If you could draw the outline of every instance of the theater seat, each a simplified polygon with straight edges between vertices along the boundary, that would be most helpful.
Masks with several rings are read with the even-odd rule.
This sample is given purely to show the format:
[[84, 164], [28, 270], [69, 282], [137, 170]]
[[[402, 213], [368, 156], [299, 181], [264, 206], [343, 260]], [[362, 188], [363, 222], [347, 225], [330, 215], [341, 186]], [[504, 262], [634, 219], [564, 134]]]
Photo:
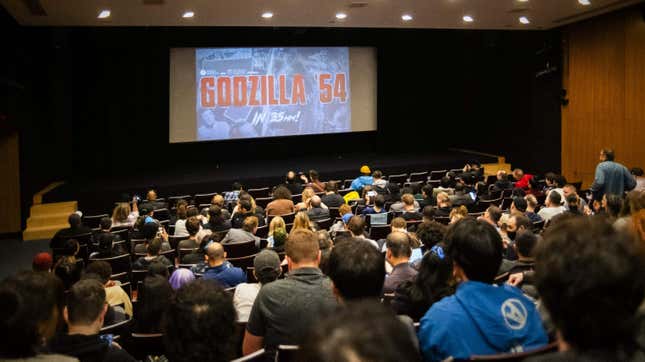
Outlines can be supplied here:
[[523, 352], [517, 353], [504, 353], [492, 355], [481, 356], [479, 355], [471, 356], [469, 360], [472, 361], [485, 361], [516, 362], [523, 361], [528, 358], [537, 356], [557, 351], [557, 342], [553, 342], [543, 347], [530, 351]]

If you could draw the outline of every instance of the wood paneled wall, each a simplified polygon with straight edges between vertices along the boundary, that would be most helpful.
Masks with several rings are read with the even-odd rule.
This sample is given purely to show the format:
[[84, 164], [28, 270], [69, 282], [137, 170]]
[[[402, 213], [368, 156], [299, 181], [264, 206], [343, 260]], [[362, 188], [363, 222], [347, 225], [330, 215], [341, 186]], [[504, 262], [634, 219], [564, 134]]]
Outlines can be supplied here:
[[629, 168], [638, 166], [645, 169], [645, 22], [639, 9], [629, 9], [569, 26], [564, 32], [564, 59], [563, 86], [568, 90], [569, 105], [562, 108], [562, 171], [569, 181], [583, 180], [583, 187], [588, 187], [593, 180], [595, 167], [598, 162], [599, 150], [603, 147], [613, 147], [616, 153], [616, 160]]
[[0, 234], [19, 232], [21, 228], [20, 192], [19, 149], [19, 141], [17, 132], [10, 132], [12, 133], [0, 135]]

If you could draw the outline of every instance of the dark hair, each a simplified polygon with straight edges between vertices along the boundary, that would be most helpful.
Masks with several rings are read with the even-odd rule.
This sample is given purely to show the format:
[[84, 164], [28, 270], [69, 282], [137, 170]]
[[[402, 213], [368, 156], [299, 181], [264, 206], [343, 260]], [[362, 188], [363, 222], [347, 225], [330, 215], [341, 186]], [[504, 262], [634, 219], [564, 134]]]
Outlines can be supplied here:
[[209, 223], [211, 226], [216, 225], [222, 225], [225, 221], [223, 216], [222, 215], [222, 211], [220, 207], [216, 205], [213, 205], [209, 207]]
[[159, 275], [164, 277], [167, 278], [169, 277], [169, 271], [167, 266], [163, 263], [155, 260], [150, 263], [147, 270], [148, 271], [147, 276], [152, 276]]
[[643, 169], [638, 167], [634, 167], [630, 170], [631, 174], [632, 174], [636, 176], [643, 176]]
[[232, 183], [232, 191], [236, 191], [240, 190], [244, 188], [242, 184], [240, 182], [236, 181]]
[[603, 155], [604, 154], [607, 161], [614, 161], [615, 157], [615, 154], [613, 149], [609, 148], [603, 148], [602, 151]]
[[[579, 217], [565, 220], [547, 229], [544, 234], [544, 239], [536, 249], [536, 284], [542, 300], [564, 340], [577, 350], [604, 349], [629, 352], [634, 346], [634, 334], [636, 326], [636, 312], [645, 295], [645, 279], [640, 277], [645, 273], [645, 256], [642, 245], [631, 235], [616, 230], [602, 218], [585, 218]], [[631, 360], [615, 354], [615, 360]]]
[[557, 187], [562, 187], [566, 185], [567, 183], [567, 182], [566, 178], [562, 175], [557, 175], [554, 177], [554, 181]]
[[496, 223], [501, 219], [502, 213], [501, 209], [499, 207], [495, 206], [489, 206], [486, 210], [493, 221]]
[[352, 233], [355, 236], [363, 235], [363, 234], [365, 230], [365, 222], [362, 217], [356, 215], [352, 217], [351, 217], [347, 225], [348, 228]]
[[139, 285], [138, 295], [137, 310], [135, 315], [136, 321], [135, 331], [139, 333], [157, 333], [161, 332], [161, 323], [162, 317], [166, 312], [171, 298], [173, 294], [173, 290], [167, 278], [159, 275], [145, 277], [143, 283]]
[[376, 170], [372, 173], [372, 177], [374, 178], [378, 178], [379, 179], [383, 177], [383, 175], [381, 171], [380, 170]]
[[85, 273], [91, 273], [95, 274], [99, 276], [103, 285], [109, 281], [112, 274], [112, 269], [111, 265], [107, 262], [98, 260], [100, 261], [94, 261], [89, 264], [85, 269]]
[[41, 335], [41, 325], [49, 321], [52, 322], [54, 317], [53, 312], [59, 314], [63, 303], [63, 286], [60, 280], [50, 273], [46, 273], [30, 271], [24, 271], [3, 280], [0, 284], [0, 337], [0, 358], [28, 358], [36, 355], [40, 349], [43, 338], [52, 336]]
[[513, 203], [516, 209], [521, 212], [525, 212], [527, 208], [527, 201], [522, 197], [517, 196], [519, 197], [513, 197]]
[[438, 243], [443, 241], [447, 230], [447, 226], [438, 222], [434, 221], [421, 222], [418, 226], [416, 232], [417, 237], [422, 243], [425, 251], [429, 250]]
[[113, 246], [113, 242], [115, 237], [114, 234], [107, 232], [98, 233], [95, 237], [95, 241], [98, 243], [97, 250], [102, 256], [110, 256], [112, 252]]
[[545, 175], [545, 180], [549, 181], [550, 182], [554, 182], [557, 175], [555, 173], [551, 172], [547, 172]]
[[385, 198], [383, 195], [379, 194], [374, 198], [374, 204], [376, 207], [383, 208], [385, 204]]
[[155, 238], [149, 242], [147, 248], [148, 254], [152, 255], [150, 256], [155, 256], [159, 255], [162, 246], [162, 242], [160, 238]]
[[525, 257], [529, 257], [533, 256], [533, 251], [538, 242], [538, 238], [531, 230], [527, 230], [518, 234], [515, 240], [515, 244], [517, 248], [518, 253]]
[[217, 283], [211, 280], [198, 279], [181, 287], [171, 301], [163, 322], [165, 353], [169, 360], [181, 362], [186, 361], [229, 361], [233, 356], [232, 346], [236, 328], [236, 313], [230, 294], [226, 293]]
[[311, 181], [318, 181], [319, 179], [319, 174], [316, 170], [312, 169], [308, 171], [309, 175], [310, 179], [311, 177]]
[[623, 199], [620, 195], [610, 194], [606, 194], [606, 210], [610, 217], [618, 217], [619, 213], [620, 213], [623, 206]]
[[514, 188], [512, 191], [511, 196], [515, 198], [516, 197], [523, 197], [527, 194], [526, 193], [522, 188]]
[[189, 218], [198, 216], [200, 214], [199, 210], [195, 207], [191, 207], [187, 209], [186, 213], [186, 217], [187, 219]]
[[530, 220], [527, 216], [520, 212], [516, 212], [510, 215], [515, 219], [516, 228], [518, 229], [522, 227], [526, 230], [530, 230], [532, 226], [532, 222]]
[[422, 212], [423, 216], [424, 217], [428, 219], [433, 219], [435, 214], [435, 209], [433, 206], [429, 205], [428, 205], [424, 207]]
[[381, 304], [375, 301], [362, 301], [357, 303], [352, 303], [321, 320], [315, 328], [311, 328], [297, 360], [316, 362], [334, 362], [367, 361], [394, 362], [403, 361], [420, 362], [421, 358], [418, 351], [413, 342], [408, 329], [393, 313]]
[[83, 279], [76, 283], [71, 287], [67, 296], [67, 307], [69, 324], [76, 325], [89, 325], [96, 321], [106, 304], [106, 295], [104, 287], [98, 280], [90, 279]]
[[325, 185], [325, 191], [330, 192], [336, 192], [338, 188], [338, 183], [335, 181], [327, 181]]
[[332, 250], [328, 263], [329, 275], [335, 286], [345, 300], [354, 299], [377, 297], [381, 295], [385, 276], [385, 267], [383, 255], [372, 245], [363, 239], [353, 238], [335, 246]]
[[387, 237], [386, 242], [386, 246], [390, 251], [393, 257], [397, 258], [402, 257], [410, 257], [412, 250], [409, 236], [402, 232], [391, 232]]
[[186, 219], [185, 226], [187, 231], [190, 236], [194, 236], [195, 235], [199, 232], [200, 228], [200, 222], [198, 218], [194, 216], [193, 216]]
[[426, 194], [426, 198], [431, 199], [433, 195], [433, 186], [429, 184], [425, 184], [421, 189], [422, 193]]
[[465, 186], [461, 183], [457, 183], [454, 188], [455, 192], [463, 192], [465, 188]]
[[548, 196], [548, 200], [549, 200], [551, 204], [558, 205], [560, 205], [562, 200], [560, 193], [556, 191], [551, 191]]
[[72, 213], [68, 218], [68, 223], [69, 223], [71, 228], [76, 228], [80, 226], [82, 222], [81, 217], [81, 216], [76, 213]]
[[111, 227], [112, 223], [112, 219], [109, 217], [104, 217], [100, 219], [100, 228], [103, 230], [109, 230]]
[[291, 200], [292, 196], [290, 191], [289, 190], [289, 189], [284, 186], [280, 185], [275, 188], [273, 192], [273, 198], [277, 200], [278, 199], [282, 199]]
[[496, 275], [502, 260], [503, 246], [501, 236], [493, 226], [486, 222], [473, 219], [466, 218], [460, 220], [449, 228], [446, 236], [446, 240], [448, 247], [448, 253], [456, 264], [462, 268], [469, 280], [477, 281], [487, 283], [492, 283]]
[[451, 186], [451, 182], [452, 182], [451, 178], [447, 176], [445, 176], [441, 178], [440, 182], [440, 186], [443, 188], [448, 188]]

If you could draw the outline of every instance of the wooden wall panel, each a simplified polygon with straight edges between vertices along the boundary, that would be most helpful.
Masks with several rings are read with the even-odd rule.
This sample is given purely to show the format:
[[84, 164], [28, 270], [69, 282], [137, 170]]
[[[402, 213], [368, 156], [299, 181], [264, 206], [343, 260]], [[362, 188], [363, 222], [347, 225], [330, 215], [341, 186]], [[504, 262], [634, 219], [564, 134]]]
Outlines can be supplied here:
[[591, 184], [600, 148], [607, 146], [615, 148], [618, 161], [629, 167], [645, 166], [645, 24], [638, 10], [627, 10], [573, 25], [565, 29], [565, 68], [563, 83], [567, 89], [570, 103], [562, 109], [562, 169], [565, 176], [571, 181], [582, 180], [585, 188]]
[[0, 136], [0, 229], [0, 234], [19, 232], [21, 228], [20, 195], [19, 148], [17, 131], [6, 135]]

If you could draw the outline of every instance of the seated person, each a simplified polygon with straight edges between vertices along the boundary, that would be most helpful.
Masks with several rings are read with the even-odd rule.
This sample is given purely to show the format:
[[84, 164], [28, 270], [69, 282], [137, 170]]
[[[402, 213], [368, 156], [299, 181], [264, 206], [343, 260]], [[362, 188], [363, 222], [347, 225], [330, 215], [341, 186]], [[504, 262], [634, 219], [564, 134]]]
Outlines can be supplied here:
[[462, 205], [461, 206], [455, 207], [452, 209], [449, 216], [450, 220], [449, 224], [453, 224], [462, 219], [468, 216], [468, 211], [466, 207]]
[[196, 280], [179, 289], [175, 298], [171, 300], [163, 325], [164, 335], [165, 358], [170, 361], [177, 362], [218, 361], [229, 361], [234, 358], [234, 339], [236, 331], [235, 318], [235, 312], [230, 296], [213, 282], [206, 280]]
[[234, 267], [231, 263], [226, 260], [226, 253], [220, 243], [213, 242], [208, 245], [206, 250], [208, 267], [206, 267], [203, 273], [203, 279], [211, 280], [215, 280], [224, 288], [229, 288], [237, 286], [238, 284], [246, 282], [246, 273], [240, 268]]
[[231, 222], [231, 228], [241, 228], [243, 223], [246, 218], [251, 217], [256, 217], [258, 220], [258, 226], [265, 226], [265, 220], [262, 214], [258, 215], [254, 210], [253, 201], [249, 199], [241, 198], [240, 199], [237, 206], [237, 210], [233, 214]]
[[74, 238], [66, 240], [62, 249], [59, 249], [61, 255], [53, 266], [53, 271], [56, 276], [60, 278], [63, 283], [64, 290], [68, 290], [75, 283], [80, 280], [83, 266], [83, 262], [82, 259], [77, 259], [77, 255], [80, 249], [79, 243]]
[[363, 210], [361, 214], [363, 215], [374, 214], [386, 213], [387, 212], [384, 207], [385, 207], [385, 198], [384, 196], [379, 194], [375, 197], [374, 198], [374, 205], [370, 207], [371, 206], [369, 206], [364, 209]]
[[280, 276], [281, 272], [280, 260], [278, 254], [274, 251], [266, 249], [255, 255], [253, 264], [254, 268], [253, 273], [259, 283], [242, 283], [237, 285], [233, 297], [233, 301], [237, 314], [237, 320], [241, 322], [247, 322], [254, 302], [257, 295], [262, 287], [276, 280]]
[[173, 295], [173, 291], [167, 277], [159, 275], [146, 276], [143, 283], [139, 285], [137, 299], [137, 311], [134, 316], [135, 322], [132, 330], [136, 333], [162, 333], [161, 324], [163, 316], [166, 315], [169, 304]]
[[134, 254], [139, 254], [146, 253], [149, 244], [152, 240], [156, 238], [160, 238], [161, 244], [161, 251], [164, 252], [172, 249], [168, 241], [168, 236], [164, 228], [159, 226], [156, 222], [151, 222], [149, 223], [144, 223], [141, 228], [141, 232], [143, 237], [146, 241], [143, 243], [135, 245], [134, 250]]
[[291, 194], [298, 194], [302, 193], [303, 187], [302, 183], [308, 181], [302, 173], [299, 178], [294, 171], [291, 170], [287, 172], [283, 186], [289, 190]]
[[553, 217], [566, 211], [566, 209], [561, 205], [562, 197], [559, 192], [552, 190], [548, 195], [545, 202], [545, 206], [537, 213], [545, 222], [549, 222]]
[[531, 361], [644, 361], [642, 346], [642, 319], [637, 313], [645, 295], [645, 282], [641, 277], [645, 272], [643, 244], [632, 235], [615, 230], [610, 224], [599, 218], [570, 218], [553, 225], [545, 231], [543, 240], [536, 250], [536, 261], [535, 282], [543, 303], [556, 329], [559, 352], [536, 357]]
[[89, 256], [95, 258], [107, 258], [120, 255], [127, 253], [128, 252], [121, 247], [115, 247], [113, 242], [120, 240], [119, 236], [114, 234], [109, 231], [111, 227], [111, 218], [105, 217], [100, 220], [101, 230], [94, 235], [96, 251]]
[[335, 207], [333, 208], [339, 207], [345, 203], [344, 198], [338, 194], [338, 183], [335, 181], [328, 181], [325, 186], [325, 194], [321, 198], [321, 202], [328, 207]]
[[42, 252], [35, 255], [32, 262], [32, 270], [39, 272], [45, 272], [49, 273], [51, 271], [53, 264], [53, 260], [51, 254], [46, 252]]
[[315, 222], [316, 221], [324, 220], [329, 218], [329, 212], [328, 208], [324, 207], [323, 206], [320, 196], [314, 195], [310, 200], [310, 209], [306, 212], [310, 220]]
[[160, 238], [154, 238], [148, 245], [147, 251], [147, 255], [139, 258], [135, 261], [132, 265], [133, 270], [146, 270], [152, 262], [159, 262], [167, 266], [173, 265], [165, 256], [161, 255], [160, 256], [161, 246], [162, 243]]
[[215, 232], [225, 231], [230, 229], [231, 225], [230, 221], [226, 219], [220, 207], [216, 205], [211, 205], [208, 211], [209, 215], [209, 222], [203, 225], [204, 228]]
[[530, 350], [544, 346], [548, 341], [540, 316], [533, 302], [524, 296], [519, 289], [506, 285], [499, 287], [492, 285], [502, 260], [503, 245], [499, 233], [488, 223], [471, 219], [462, 219], [451, 227], [446, 238], [448, 249], [447, 253], [453, 261], [453, 273], [460, 283], [455, 294], [445, 298], [433, 305], [421, 320], [418, 335], [422, 353], [425, 361], [437, 361], [452, 357], [456, 359], [466, 359], [473, 355], [487, 355], [505, 352]]
[[172, 274], [168, 280], [173, 290], [175, 291], [179, 289], [184, 285], [189, 283], [195, 280], [195, 275], [191, 270], [184, 268], [177, 268]]
[[[185, 223], [186, 230], [188, 234], [188, 239], [182, 240], [178, 243], [177, 249], [193, 249], [194, 251], [199, 248], [200, 244], [197, 240], [196, 234], [199, 232], [201, 227], [199, 219], [194, 216], [188, 218]], [[183, 260], [187, 258], [192, 254], [191, 252], [182, 258], [181, 263], [188, 264], [190, 260]]]
[[277, 216], [294, 213], [295, 211], [295, 206], [292, 200], [292, 195], [290, 191], [286, 187], [282, 186], [277, 186], [273, 192], [273, 196], [274, 200], [270, 202], [267, 206], [265, 211], [267, 216]]
[[378, 245], [376, 241], [370, 239], [365, 236], [365, 231], [366, 225], [364, 220], [359, 216], [352, 216], [345, 226], [346, 230], [350, 232], [351, 237], [365, 240], [375, 247], [378, 250]]
[[403, 204], [401, 211], [403, 211], [401, 217], [407, 221], [417, 220], [421, 220], [423, 218], [423, 214], [418, 211], [418, 203], [415, 207], [416, 200], [412, 194], [404, 194], [401, 199]]
[[333, 248], [329, 260], [329, 276], [332, 282], [334, 295], [340, 300], [345, 301], [364, 299], [372, 299], [376, 301], [382, 296], [383, 284], [385, 277], [385, 264], [382, 254], [375, 249], [368, 243], [360, 239], [352, 238], [337, 245]]
[[240, 228], [231, 228], [225, 236], [221, 241], [222, 244], [235, 243], [240, 243], [244, 242], [255, 241], [256, 247], [259, 248], [260, 246], [260, 238], [255, 235], [257, 231], [258, 227], [258, 218], [255, 216], [249, 216], [244, 219], [242, 224]]
[[410, 265], [409, 261], [412, 251], [410, 243], [410, 238], [406, 233], [398, 232], [393, 232], [388, 235], [386, 245], [386, 260], [394, 269], [386, 276], [383, 288], [383, 293], [394, 293], [398, 286], [403, 282], [412, 280], [417, 276], [417, 271]]
[[105, 289], [106, 296], [106, 300], [109, 306], [114, 306], [123, 305], [124, 313], [131, 319], [133, 315], [133, 307], [130, 298], [120, 285], [120, 282], [111, 280], [109, 279], [112, 274], [112, 268], [110, 264], [104, 261], [93, 261], [86, 267], [85, 272], [87, 274], [94, 274], [98, 276], [98, 280], [102, 283]]
[[[526, 202], [526, 209], [525, 214], [529, 219], [532, 223], [535, 223], [543, 221], [542, 217], [538, 215], [535, 211], [536, 210], [538, 206], [538, 202], [535, 196], [533, 195], [526, 195], [524, 198]], [[521, 205], [521, 202], [517, 203]]]
[[155, 190], [151, 189], [146, 193], [146, 199], [141, 202], [139, 206], [139, 210], [145, 208], [149, 210], [156, 210], [166, 208], [168, 208], [168, 204], [162, 201], [159, 201]]
[[454, 196], [450, 196], [452, 206], [460, 206], [462, 205], [468, 207], [474, 203], [474, 199], [470, 195], [465, 188], [464, 184], [460, 183], [457, 183], [454, 188], [455, 192]]
[[82, 219], [78, 212], [73, 212], [68, 218], [69, 228], [61, 229], [54, 235], [50, 241], [49, 248], [54, 249], [63, 248], [66, 240], [85, 234], [91, 233], [91, 229], [88, 227], [82, 224]]
[[136, 361], [115, 342], [106, 341], [98, 335], [103, 324], [105, 315], [108, 307], [104, 288], [98, 280], [86, 279], [73, 285], [67, 297], [67, 305], [62, 313], [68, 328], [67, 334], [57, 336], [50, 345], [51, 350], [55, 352], [76, 357], [83, 361]]
[[361, 176], [358, 177], [351, 182], [350, 188], [358, 192], [361, 192], [364, 186], [371, 185], [373, 184], [373, 177], [369, 174], [371, 174], [371, 170], [367, 165], [363, 165], [360, 169]]
[[437, 203], [437, 207], [434, 211], [434, 217], [449, 217], [450, 213], [452, 209], [452, 204], [448, 194], [445, 192], [439, 192], [436, 197]]
[[406, 192], [401, 196], [400, 200], [393, 203], [390, 207], [390, 211], [397, 212], [416, 212], [419, 208], [418, 202], [414, 199], [414, 195], [410, 193]]

